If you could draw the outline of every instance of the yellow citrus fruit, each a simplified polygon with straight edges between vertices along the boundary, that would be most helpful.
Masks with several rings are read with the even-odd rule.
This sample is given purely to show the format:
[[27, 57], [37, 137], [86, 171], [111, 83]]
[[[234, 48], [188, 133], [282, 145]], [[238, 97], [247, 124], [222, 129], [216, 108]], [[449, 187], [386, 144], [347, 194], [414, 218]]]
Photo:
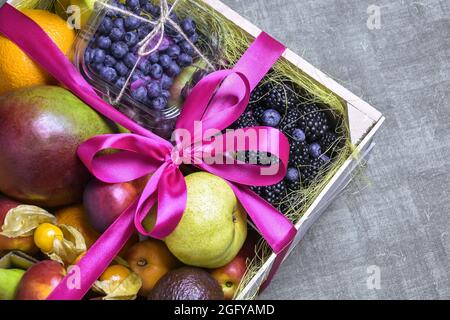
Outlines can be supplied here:
[[130, 275], [130, 270], [126, 267], [122, 265], [111, 265], [113, 266], [109, 266], [101, 276], [99, 281], [106, 281], [111, 280], [115, 282], [120, 282], [122, 281]]
[[50, 252], [53, 247], [53, 243], [55, 239], [63, 240], [64, 236], [62, 230], [58, 227], [52, 224], [48, 223], [43, 223], [35, 230], [34, 235], [34, 241], [37, 247], [41, 249], [44, 252]]
[[[55, 84], [55, 80], [36, 63], [29, 58], [23, 51], [7, 38], [0, 36], [0, 95], [19, 88], [38, 85]], [[44, 10], [27, 9], [22, 11], [26, 15], [38, 24], [50, 37], [60, 49], [63, 53], [67, 54], [75, 40], [75, 32], [71, 30], [65, 21], [57, 15]]]
[[55, 215], [58, 223], [59, 224], [67, 225], [73, 227], [79, 231], [83, 236], [86, 243], [87, 248], [91, 247], [99, 237], [100, 235], [94, 230], [89, 221], [83, 205], [76, 205], [68, 207], [58, 210]]

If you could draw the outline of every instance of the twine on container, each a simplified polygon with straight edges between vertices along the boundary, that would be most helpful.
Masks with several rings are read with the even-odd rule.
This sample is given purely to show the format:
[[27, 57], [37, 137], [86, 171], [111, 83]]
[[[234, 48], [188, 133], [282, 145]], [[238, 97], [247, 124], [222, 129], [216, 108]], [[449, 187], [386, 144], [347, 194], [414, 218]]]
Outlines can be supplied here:
[[[175, 0], [170, 7], [167, 0], [160, 0], [160, 17], [154, 21], [147, 19], [128, 11], [109, 4], [102, 1], [96, 2], [110, 10], [115, 11], [127, 16], [131, 16], [143, 22], [153, 25], [153, 28], [147, 36], [138, 43], [138, 47], [137, 54], [138, 58], [130, 73], [116, 98], [113, 102], [113, 104], [118, 104], [122, 98], [128, 85], [131, 81], [133, 74], [143, 58], [150, 55], [158, 50], [163, 43], [166, 35], [166, 23], [176, 30], [193, 49], [199, 57], [203, 59], [211, 70], [215, 70], [214, 65], [209, 60], [190, 39], [188, 35], [186, 35], [182, 28], [174, 21], [170, 17], [175, 8], [181, 0]], [[151, 46], [157, 38], [158, 40], [155, 45]]]

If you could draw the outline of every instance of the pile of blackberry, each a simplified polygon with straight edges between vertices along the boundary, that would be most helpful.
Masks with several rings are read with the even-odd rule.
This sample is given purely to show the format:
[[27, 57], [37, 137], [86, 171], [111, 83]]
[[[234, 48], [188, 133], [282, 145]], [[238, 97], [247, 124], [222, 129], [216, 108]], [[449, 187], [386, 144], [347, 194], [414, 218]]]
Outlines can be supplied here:
[[320, 174], [325, 172], [340, 148], [340, 140], [325, 110], [326, 106], [313, 103], [307, 103], [295, 93], [292, 85], [288, 83], [270, 85], [261, 85], [253, 91], [247, 111], [232, 125], [235, 129], [260, 125], [278, 128], [289, 138], [291, 148], [288, 168], [286, 176], [283, 181], [275, 185], [266, 187], [253, 187], [252, 189], [273, 205], [278, 205], [286, 196], [290, 190], [297, 190], [308, 187], [320, 178]]
[[[119, 89], [123, 87], [138, 59], [137, 53], [140, 41], [144, 39], [151, 31], [154, 26], [131, 15], [126, 15], [118, 10], [109, 9], [96, 32], [89, 43], [84, 55], [86, 64], [92, 71], [109, 84]], [[167, 26], [165, 36], [158, 50], [148, 56], [141, 58], [138, 66], [133, 74], [127, 90], [133, 99], [151, 109], [160, 111], [166, 108], [170, 95], [169, 90], [173, 83], [175, 77], [180, 74], [182, 69], [193, 64], [195, 52], [192, 46], [178, 32]], [[127, 0], [124, 4], [117, 0], [111, 4], [118, 8], [142, 17], [146, 19], [150, 17], [156, 18], [160, 17], [160, 7], [153, 4], [148, 0]], [[199, 36], [194, 20], [188, 18], [182, 20], [173, 12], [170, 18], [179, 25], [194, 45], [198, 40]], [[149, 45], [156, 45], [156, 41]]]

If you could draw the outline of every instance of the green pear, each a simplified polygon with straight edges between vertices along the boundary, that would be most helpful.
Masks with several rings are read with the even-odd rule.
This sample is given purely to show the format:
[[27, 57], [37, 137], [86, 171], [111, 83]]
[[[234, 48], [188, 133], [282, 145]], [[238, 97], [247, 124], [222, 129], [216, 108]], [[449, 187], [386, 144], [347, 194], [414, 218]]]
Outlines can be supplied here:
[[25, 272], [24, 270], [18, 269], [0, 269], [0, 300], [14, 300], [16, 295], [17, 288]]
[[205, 172], [198, 172], [186, 176], [187, 194], [187, 202], [185, 211], [181, 220], [174, 232], [166, 238], [165, 242], [169, 249], [179, 260], [188, 265], [206, 268], [216, 268], [224, 266], [234, 259], [244, 244], [247, 234], [247, 217], [246, 213], [238, 201], [233, 191], [226, 181], [219, 177]]

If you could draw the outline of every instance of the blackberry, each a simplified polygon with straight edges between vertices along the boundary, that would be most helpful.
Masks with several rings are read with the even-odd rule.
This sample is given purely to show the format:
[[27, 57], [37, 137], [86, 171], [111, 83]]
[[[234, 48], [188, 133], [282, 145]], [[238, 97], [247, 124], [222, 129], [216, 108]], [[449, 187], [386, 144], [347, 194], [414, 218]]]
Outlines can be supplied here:
[[267, 94], [267, 85], [263, 84], [265, 85], [260, 85], [253, 90], [250, 97], [250, 105], [252, 105], [261, 104], [262, 102], [263, 97]]
[[308, 163], [310, 157], [309, 152], [309, 147], [307, 143], [298, 141], [290, 141], [290, 147], [289, 166], [293, 167], [300, 168]]
[[299, 121], [299, 126], [305, 133], [308, 141], [313, 142], [319, 140], [329, 129], [328, 120], [326, 114], [321, 110], [317, 104], [311, 104], [306, 106], [301, 110], [302, 116]]
[[270, 108], [278, 109], [277, 110], [282, 113], [286, 113], [286, 110], [292, 109], [295, 107], [297, 100], [294, 94], [290, 88], [286, 85], [276, 84], [278, 85], [273, 85], [268, 93], [264, 98], [264, 103]]
[[293, 134], [293, 130], [298, 127], [297, 126], [297, 121], [301, 118], [301, 114], [299, 110], [296, 108], [292, 108], [294, 109], [289, 110], [282, 120], [279, 126], [281, 130], [285, 133], [290, 136]]
[[285, 181], [283, 180], [277, 184], [270, 186], [264, 187], [264, 189], [262, 195], [263, 198], [273, 205], [278, 205], [281, 200], [287, 195], [287, 187]]
[[261, 121], [261, 119], [264, 113], [267, 109], [267, 108], [264, 104], [260, 103], [256, 103], [252, 105], [250, 105], [250, 109], [252, 113], [254, 118], [258, 121]]
[[327, 132], [320, 140], [319, 142], [322, 148], [322, 151], [331, 156], [333, 156], [336, 154], [338, 145], [339, 145], [339, 139], [337, 135], [335, 133], [331, 132]]
[[264, 187], [260, 186], [253, 186], [249, 188], [251, 189], [251, 190], [257, 194], [261, 196], [262, 196], [264, 189]]
[[318, 177], [319, 173], [321, 173], [322, 169], [326, 169], [325, 168], [328, 163], [329, 162], [327, 162], [321, 158], [310, 158], [304, 166], [300, 168], [301, 181], [304, 186], [310, 186], [313, 181]]
[[241, 117], [231, 126], [235, 129], [238, 129], [254, 127], [259, 125], [258, 123], [250, 112], [247, 112], [241, 115]]

